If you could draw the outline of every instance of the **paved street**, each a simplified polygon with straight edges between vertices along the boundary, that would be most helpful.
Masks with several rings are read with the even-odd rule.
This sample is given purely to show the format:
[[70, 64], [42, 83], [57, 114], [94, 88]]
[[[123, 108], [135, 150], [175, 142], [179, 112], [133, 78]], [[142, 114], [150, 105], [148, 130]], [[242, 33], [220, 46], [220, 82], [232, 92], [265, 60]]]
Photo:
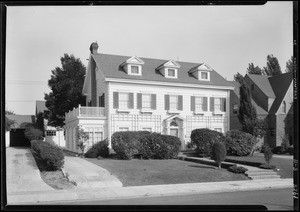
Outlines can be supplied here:
[[221, 205], [261, 205], [266, 206], [268, 210], [293, 210], [293, 201], [292, 188], [286, 189], [273, 189], [265, 190], [243, 191], [221, 193], [201, 194], [191, 195], [169, 196], [155, 197], [151, 197], [128, 199], [105, 200], [81, 201], [57, 202], [51, 202], [52, 205], [119, 205], [191, 205], [218, 205], [218, 207]]

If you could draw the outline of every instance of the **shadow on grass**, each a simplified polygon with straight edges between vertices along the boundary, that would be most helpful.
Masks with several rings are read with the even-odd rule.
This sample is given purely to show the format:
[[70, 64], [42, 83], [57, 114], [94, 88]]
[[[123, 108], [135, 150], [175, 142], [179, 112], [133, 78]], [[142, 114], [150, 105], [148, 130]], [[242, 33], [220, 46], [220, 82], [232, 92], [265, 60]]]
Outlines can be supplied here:
[[189, 165], [189, 167], [199, 168], [212, 169], [216, 169], [216, 167], [207, 166], [195, 165]]

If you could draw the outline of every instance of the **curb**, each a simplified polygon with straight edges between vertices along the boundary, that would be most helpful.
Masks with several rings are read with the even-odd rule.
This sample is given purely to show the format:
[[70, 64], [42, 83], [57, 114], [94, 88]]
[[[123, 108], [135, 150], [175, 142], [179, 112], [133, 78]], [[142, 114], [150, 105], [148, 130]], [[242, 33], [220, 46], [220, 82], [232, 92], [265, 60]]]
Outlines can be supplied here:
[[106, 200], [130, 198], [153, 197], [164, 196], [187, 195], [193, 194], [216, 193], [240, 191], [253, 190], [273, 189], [288, 188], [293, 188], [293, 179], [287, 178], [288, 179], [259, 180], [231, 181], [219, 182], [197, 183], [177, 184], [159, 185], [137, 186], [125, 187], [115, 188], [117, 187], [98, 189], [64, 190], [59, 190], [43, 192], [31, 192], [29, 195], [28, 192], [20, 192], [7, 195], [8, 204], [12, 205], [46, 203], [50, 204], [56, 201], [65, 201], [88, 200]]

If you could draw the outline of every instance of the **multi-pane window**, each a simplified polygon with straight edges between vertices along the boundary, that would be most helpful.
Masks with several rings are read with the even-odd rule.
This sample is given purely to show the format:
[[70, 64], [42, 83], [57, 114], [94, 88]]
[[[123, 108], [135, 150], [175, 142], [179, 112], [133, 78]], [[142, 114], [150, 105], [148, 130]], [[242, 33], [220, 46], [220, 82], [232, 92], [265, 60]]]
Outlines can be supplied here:
[[151, 108], [151, 94], [142, 94], [142, 108], [149, 108], [147, 109]]
[[204, 105], [203, 97], [195, 97], [195, 110], [198, 111], [203, 111], [203, 103]]
[[46, 136], [56, 136], [56, 131], [54, 130], [47, 130], [46, 132]]
[[119, 131], [129, 131], [129, 127], [119, 127]]
[[206, 79], [207, 81], [208, 77], [208, 73], [206, 72], [201, 72], [201, 79]]
[[177, 110], [178, 108], [178, 96], [176, 95], [170, 95], [170, 110]]
[[131, 65], [131, 74], [139, 74], [139, 67], [137, 66]]
[[223, 133], [222, 132], [222, 128], [214, 128], [215, 131]]
[[283, 101], [282, 108], [282, 112], [285, 113], [286, 113], [286, 103], [287, 102]]
[[103, 140], [103, 133], [98, 131], [97, 130], [94, 134], [94, 141], [95, 143]]
[[221, 98], [215, 98], [214, 101], [214, 110], [217, 111], [221, 111]]
[[119, 108], [127, 109], [129, 104], [129, 94], [127, 93], [119, 93]]
[[143, 131], [147, 131], [152, 132], [152, 128], [146, 127], [142, 128]]
[[233, 114], [237, 114], [238, 112], [238, 104], [233, 104]]
[[175, 77], [176, 76], [175, 73], [175, 69], [168, 69], [168, 76], [171, 77]]

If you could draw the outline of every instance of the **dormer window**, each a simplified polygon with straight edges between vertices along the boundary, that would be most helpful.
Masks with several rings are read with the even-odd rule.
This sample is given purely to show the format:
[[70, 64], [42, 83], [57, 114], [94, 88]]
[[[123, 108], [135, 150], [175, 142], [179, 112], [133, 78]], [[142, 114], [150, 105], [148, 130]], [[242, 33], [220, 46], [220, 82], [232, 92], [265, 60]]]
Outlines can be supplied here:
[[191, 69], [189, 72], [191, 74], [196, 78], [201, 81], [210, 81], [210, 74], [213, 69], [206, 64], [204, 63], [202, 64], [197, 66]]
[[176, 62], [172, 60], [169, 61], [163, 64], [156, 68], [156, 70], [158, 70], [164, 77], [168, 78], [172, 78], [177, 79], [178, 77], [178, 70], [180, 67], [180, 65]]
[[135, 65], [130, 65], [130, 69], [129, 74], [136, 75], [141, 75], [141, 66]]
[[132, 57], [127, 60], [120, 65], [120, 67], [123, 67], [127, 74], [132, 75], [142, 75], [142, 66], [144, 63], [144, 61], [139, 58], [135, 56], [133, 57]]

